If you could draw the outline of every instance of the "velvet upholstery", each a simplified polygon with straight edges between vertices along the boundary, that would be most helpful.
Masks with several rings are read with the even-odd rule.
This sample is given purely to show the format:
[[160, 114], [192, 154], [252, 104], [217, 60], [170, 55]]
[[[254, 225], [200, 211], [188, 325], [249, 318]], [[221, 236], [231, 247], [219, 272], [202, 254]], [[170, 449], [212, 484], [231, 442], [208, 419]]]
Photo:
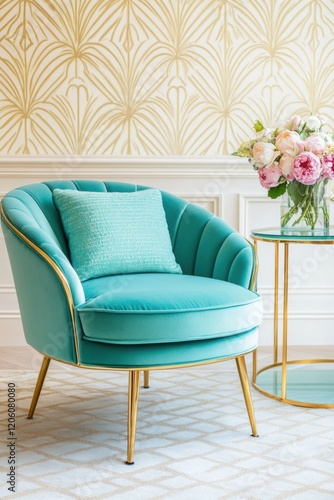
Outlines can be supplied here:
[[157, 272], [178, 273], [182, 272], [180, 266], [176, 263], [172, 248], [160, 191], [156, 189], [149, 189], [127, 193], [101, 193], [73, 190], [54, 189], [53, 197], [61, 216], [62, 222], [69, 244], [71, 262], [81, 281], [102, 276], [137, 273]]
[[85, 339], [99, 342], [127, 344], [132, 343], [143, 344], [190, 341], [237, 335], [256, 327], [259, 323], [259, 317], [253, 315], [254, 308], [260, 301], [257, 294], [232, 283], [219, 280], [188, 275], [149, 273], [117, 276], [94, 280], [95, 296], [76, 308], [81, 322]]
[[[148, 187], [124, 183], [86, 180], [69, 181], [58, 180], [20, 187], [10, 192], [3, 198], [1, 207], [2, 225], [15, 283], [26, 341], [46, 357], [80, 366], [130, 370], [130, 374], [139, 369], [146, 370], [211, 362], [235, 357], [240, 368], [239, 358], [257, 347], [259, 326], [262, 316], [260, 296], [253, 290], [256, 267], [253, 247], [235, 230], [213, 214], [174, 195], [161, 191], [162, 200], [172, 247], [176, 261], [181, 267], [183, 274], [144, 273], [100, 277], [81, 282], [71, 263], [68, 242], [52, 194], [54, 188], [96, 192], [132, 192], [148, 189]], [[245, 376], [240, 376], [244, 391], [249, 391]], [[249, 415], [252, 410], [245, 394]]]

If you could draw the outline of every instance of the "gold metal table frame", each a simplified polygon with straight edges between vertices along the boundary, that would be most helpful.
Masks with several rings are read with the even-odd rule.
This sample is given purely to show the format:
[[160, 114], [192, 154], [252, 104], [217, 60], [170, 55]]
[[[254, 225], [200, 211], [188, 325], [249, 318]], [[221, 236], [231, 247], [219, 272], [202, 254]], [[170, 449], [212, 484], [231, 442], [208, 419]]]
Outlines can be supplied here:
[[[253, 353], [253, 361], [252, 384], [258, 391], [271, 398], [290, 404], [298, 406], [320, 408], [334, 408], [334, 366], [331, 372], [333, 383], [330, 387], [331, 397], [331, 401], [327, 402], [316, 402], [304, 401], [287, 397], [287, 391], [289, 386], [288, 375], [288, 367], [292, 365], [313, 365], [317, 363], [334, 363], [334, 359], [308, 359], [288, 360], [288, 303], [289, 281], [289, 244], [334, 244], [334, 228], [331, 228], [328, 234], [324, 235], [318, 234], [313, 235], [300, 233], [294, 234], [293, 233], [283, 234], [279, 228], [266, 228], [251, 231], [251, 237], [253, 238], [255, 251], [257, 254], [257, 245], [258, 241], [274, 243], [275, 247], [274, 294], [274, 317], [273, 340], [273, 363], [265, 366], [258, 370], [257, 363], [257, 349]], [[279, 253], [281, 243], [284, 247], [283, 262], [283, 305], [282, 346], [281, 360], [279, 360], [279, 273], [280, 270]], [[263, 387], [257, 378], [265, 372], [271, 372], [272, 382], [276, 386], [275, 393]], [[322, 370], [325, 375], [328, 370]]]

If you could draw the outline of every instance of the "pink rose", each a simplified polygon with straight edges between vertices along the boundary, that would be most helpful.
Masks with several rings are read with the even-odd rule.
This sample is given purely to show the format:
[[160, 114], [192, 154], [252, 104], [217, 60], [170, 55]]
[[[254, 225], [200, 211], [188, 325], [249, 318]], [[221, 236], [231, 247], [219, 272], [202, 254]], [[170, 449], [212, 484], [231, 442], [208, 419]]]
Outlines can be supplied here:
[[283, 174], [289, 182], [290, 181], [294, 179], [294, 177], [292, 171], [292, 166], [294, 159], [294, 157], [287, 154], [283, 154], [280, 159], [279, 164], [279, 166]]
[[[254, 144], [252, 152], [253, 152], [253, 160], [257, 163], [259, 163], [263, 165], [268, 165], [272, 163], [275, 159], [278, 153], [277, 150], [275, 153], [275, 147], [272, 143], [264, 142], [258, 142]], [[260, 166], [262, 165], [257, 165]]]
[[263, 167], [258, 170], [259, 179], [261, 186], [267, 189], [278, 186], [280, 184], [279, 180], [282, 174], [281, 169], [276, 166], [271, 165], [273, 166], [267, 166]]
[[297, 130], [300, 125], [302, 121], [300, 116], [298, 115], [296, 115], [292, 117], [291, 122], [291, 129], [293, 130]]
[[318, 157], [314, 153], [310, 152], [303, 152], [294, 158], [292, 165], [292, 173], [296, 180], [300, 182], [305, 185], [313, 185], [319, 178], [321, 174], [321, 163]]
[[297, 155], [304, 151], [305, 151], [305, 142], [303, 141], [297, 141], [295, 145], [295, 149], [294, 151], [295, 155]]
[[321, 155], [323, 152], [325, 147], [325, 143], [323, 138], [322, 137], [318, 135], [313, 135], [315, 136], [309, 136], [304, 142], [304, 146], [306, 151], [309, 151], [317, 155]]
[[285, 153], [294, 154], [298, 154], [299, 148], [298, 150], [297, 144], [301, 140], [299, 135], [296, 131], [284, 130], [280, 132], [276, 138], [275, 145], [278, 150], [283, 154]]
[[328, 155], [324, 156], [322, 160], [323, 176], [326, 178], [334, 179], [334, 153], [329, 153]]

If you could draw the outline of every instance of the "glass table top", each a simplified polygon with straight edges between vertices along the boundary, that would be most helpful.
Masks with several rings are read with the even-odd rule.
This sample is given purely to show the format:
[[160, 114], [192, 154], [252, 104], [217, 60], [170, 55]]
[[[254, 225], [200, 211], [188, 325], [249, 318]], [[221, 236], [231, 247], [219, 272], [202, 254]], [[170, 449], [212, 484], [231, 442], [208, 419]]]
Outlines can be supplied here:
[[319, 233], [303, 232], [297, 232], [285, 230], [282, 231], [280, 227], [272, 227], [268, 228], [255, 229], [251, 230], [251, 236], [256, 239], [269, 240], [276, 240], [290, 242], [288, 241], [301, 242], [334, 242], [334, 227], [330, 227], [326, 234]]

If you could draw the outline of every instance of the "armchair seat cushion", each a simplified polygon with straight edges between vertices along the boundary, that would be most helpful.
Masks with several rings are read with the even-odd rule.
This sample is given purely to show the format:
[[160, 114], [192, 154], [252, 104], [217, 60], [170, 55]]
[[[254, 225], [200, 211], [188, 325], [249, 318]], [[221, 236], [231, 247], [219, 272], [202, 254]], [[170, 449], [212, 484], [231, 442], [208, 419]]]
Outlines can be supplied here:
[[81, 322], [84, 338], [96, 342], [120, 344], [146, 344], [180, 342], [231, 336], [246, 332], [258, 326], [261, 320], [261, 301], [258, 294], [235, 284], [215, 279], [188, 275], [149, 273], [102, 277], [86, 281], [83, 286], [87, 302], [78, 306], [76, 310]]

